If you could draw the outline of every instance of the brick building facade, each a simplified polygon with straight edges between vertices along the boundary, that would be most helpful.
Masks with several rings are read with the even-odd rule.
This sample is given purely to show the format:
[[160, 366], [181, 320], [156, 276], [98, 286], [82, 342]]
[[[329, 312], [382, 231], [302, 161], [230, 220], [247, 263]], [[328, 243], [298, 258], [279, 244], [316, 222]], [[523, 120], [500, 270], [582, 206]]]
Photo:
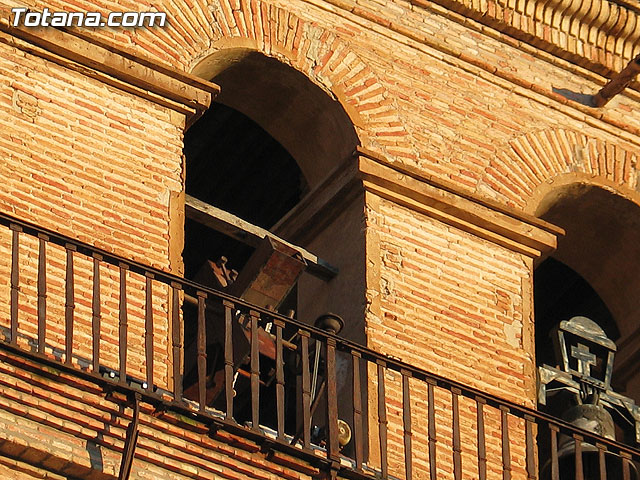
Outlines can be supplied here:
[[[638, 84], [632, 83], [602, 108], [591, 107], [592, 96], [638, 54], [640, 8], [628, 0], [481, 1], [433, 0], [206, 0], [145, 2], [27, 1], [31, 11], [166, 11], [167, 26], [144, 28], [37, 28], [11, 25], [13, 1], [0, 0], [0, 179], [0, 329], [0, 471], [4, 478], [260, 479], [353, 478], [540, 478], [559, 428], [595, 445], [589, 434], [572, 429], [539, 404], [537, 366], [554, 362], [547, 342], [555, 324], [577, 314], [591, 317], [617, 345], [613, 389], [640, 402], [637, 272], [640, 257], [638, 144], [640, 123]], [[294, 246], [287, 256], [307, 263], [275, 305], [200, 281], [201, 266], [224, 255], [241, 280], [267, 236]], [[622, 442], [623, 426], [616, 441], [600, 439], [600, 448], [632, 460], [622, 464], [631, 470], [640, 453], [633, 441]], [[326, 311], [341, 315], [346, 325], [336, 336], [312, 325]], [[339, 445], [338, 417], [351, 426], [352, 438], [346, 446]]]

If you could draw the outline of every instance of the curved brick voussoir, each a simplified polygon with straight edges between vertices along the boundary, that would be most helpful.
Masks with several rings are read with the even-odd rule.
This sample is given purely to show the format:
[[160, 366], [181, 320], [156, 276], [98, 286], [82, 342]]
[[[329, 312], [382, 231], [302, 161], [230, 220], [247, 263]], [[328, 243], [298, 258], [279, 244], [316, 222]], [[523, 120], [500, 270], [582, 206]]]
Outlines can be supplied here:
[[513, 140], [490, 161], [477, 188], [479, 193], [504, 202], [514, 207], [530, 210], [535, 203], [531, 201], [544, 184], [550, 184], [559, 178], [578, 181], [586, 181], [622, 190], [636, 190], [638, 186], [637, 163], [637, 156], [632, 150], [626, 149], [620, 145], [574, 131], [563, 129], [548, 129], [525, 134]]
[[405, 121], [399, 116], [396, 102], [373, 72], [350, 48], [348, 44], [335, 33], [315, 23], [300, 18], [291, 12], [272, 4], [256, 0], [222, 0], [206, 7], [211, 16], [211, 25], [201, 31], [211, 35], [207, 42], [208, 46], [189, 58], [185, 68], [191, 70], [204, 59], [225, 48], [250, 48], [282, 61], [303, 73], [312, 81], [341, 103], [354, 124], [363, 145], [404, 163], [416, 163], [418, 157], [417, 150], [405, 126]]

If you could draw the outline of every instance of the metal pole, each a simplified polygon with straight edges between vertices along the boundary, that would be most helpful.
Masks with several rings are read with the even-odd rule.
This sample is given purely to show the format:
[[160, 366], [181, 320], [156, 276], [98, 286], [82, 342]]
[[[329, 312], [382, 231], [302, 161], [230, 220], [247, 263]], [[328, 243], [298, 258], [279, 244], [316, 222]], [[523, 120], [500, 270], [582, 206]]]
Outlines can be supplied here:
[[592, 103], [594, 107], [602, 107], [608, 103], [612, 98], [623, 91], [633, 81], [640, 71], [640, 55], [639, 55], [632, 60], [631, 60], [627, 66], [610, 80], [597, 94], [592, 97]]

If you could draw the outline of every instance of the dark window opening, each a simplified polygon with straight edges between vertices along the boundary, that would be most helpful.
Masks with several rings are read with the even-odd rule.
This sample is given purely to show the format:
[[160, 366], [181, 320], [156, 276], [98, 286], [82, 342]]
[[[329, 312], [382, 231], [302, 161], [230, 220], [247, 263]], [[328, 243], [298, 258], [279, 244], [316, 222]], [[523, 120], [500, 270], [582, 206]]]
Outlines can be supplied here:
[[[215, 81], [222, 89], [213, 106], [185, 134], [186, 179], [185, 244], [183, 256], [186, 277], [239, 298], [253, 305], [309, 323], [319, 314], [309, 306], [327, 311], [328, 292], [336, 288], [334, 278], [344, 282], [344, 275], [336, 277], [337, 269], [311, 252], [320, 246], [325, 255], [335, 255], [337, 242], [325, 240], [324, 211], [312, 213], [312, 219], [320, 222], [311, 240], [297, 236], [307, 225], [308, 204], [300, 201], [305, 195], [314, 200], [313, 191], [322, 192], [321, 187], [332, 180], [331, 172], [351, 158], [358, 140], [348, 115], [331, 94], [292, 67], [258, 52], [237, 48], [218, 51], [195, 68], [194, 74]], [[250, 373], [251, 369], [249, 311], [241, 306], [233, 311], [233, 418], [241, 424], [251, 418]], [[207, 405], [225, 411], [224, 370], [224, 308], [214, 305], [207, 312]], [[276, 427], [274, 328], [269, 315], [261, 314], [259, 322], [260, 354], [260, 425]], [[196, 399], [198, 393], [196, 347], [197, 300], [185, 298], [184, 319], [185, 343], [185, 392], [188, 398]], [[299, 423], [300, 373], [295, 366], [301, 360], [292, 345], [285, 346], [285, 430], [293, 436]], [[297, 331], [284, 328], [283, 339], [295, 343]], [[302, 246], [291, 245], [290, 241], [308, 242]], [[335, 219], [325, 223], [336, 229]], [[300, 264], [306, 264], [302, 277]]]
[[[221, 209], [262, 228], [269, 229], [292, 208], [298, 203], [308, 188], [296, 162], [282, 146], [254, 121], [230, 107], [216, 103], [185, 133], [186, 179], [186, 191], [188, 195]], [[223, 256], [228, 259], [229, 267], [239, 271], [252, 253], [252, 248], [188, 217], [185, 226], [185, 248], [183, 256], [187, 278], [193, 278], [207, 259], [215, 261]]]
[[[186, 179], [186, 191], [188, 195], [261, 228], [268, 229], [297, 204], [308, 188], [296, 162], [282, 146], [253, 120], [230, 107], [215, 103], [185, 135]], [[251, 269], [250, 259], [256, 259], [256, 248], [188, 216], [185, 226], [185, 242], [184, 259], [186, 276], [208, 286], [221, 289], [240, 296], [241, 291], [233, 287], [242, 282], [242, 272], [245, 267]], [[250, 393], [249, 316], [244, 312], [233, 319], [243, 327], [234, 329], [234, 402], [235, 418], [240, 424], [251, 419]], [[207, 343], [207, 370], [210, 374], [208, 396], [211, 406], [224, 410], [224, 388], [223, 381], [224, 359], [223, 338], [219, 335]], [[195, 398], [197, 394], [197, 370], [194, 351], [197, 332], [196, 309], [192, 305], [185, 308], [185, 343], [186, 347], [185, 384], [187, 394]], [[275, 398], [275, 360], [267, 321], [258, 326], [265, 346], [260, 355], [260, 394], [265, 399]], [[270, 305], [269, 300], [253, 297], [247, 298], [262, 306], [292, 315], [297, 309], [297, 291], [295, 284], [283, 288], [291, 290], [285, 297], [276, 299], [277, 305]], [[261, 424], [275, 428], [276, 420], [272, 402], [261, 401]], [[207, 312], [208, 334], [222, 326], [223, 312], [219, 310]], [[296, 403], [287, 402], [286, 416], [288, 432], [295, 430], [296, 414]], [[226, 272], [237, 271], [239, 276], [222, 274], [230, 285], [226, 285], [213, 275], [212, 263]], [[295, 373], [287, 372], [287, 398], [295, 399]], [[293, 339], [295, 332], [284, 330], [284, 339]]]
[[[637, 359], [640, 355], [640, 334], [635, 320], [640, 298], [635, 293], [639, 284], [637, 270], [640, 260], [640, 208], [628, 200], [602, 188], [574, 183], [551, 193], [542, 201], [538, 216], [565, 229], [566, 235], [560, 238], [554, 255], [539, 264], [534, 273], [534, 298], [536, 341], [536, 360], [539, 367], [540, 409], [579, 427], [601, 436], [631, 445], [637, 445], [636, 426], [638, 411], [632, 402], [639, 400], [640, 380]], [[559, 434], [560, 479], [575, 477], [575, 441], [567, 435]], [[538, 433], [541, 479], [550, 479], [550, 431], [543, 427]], [[585, 478], [600, 478], [597, 448], [586, 440], [582, 445]], [[613, 454], [607, 454], [607, 478], [621, 478], [621, 458]], [[632, 478], [637, 478], [637, 465], [632, 465]], [[557, 376], [554, 372], [566, 372], [567, 377]], [[565, 326], [559, 335], [559, 326], [564, 320]], [[611, 383], [607, 388], [607, 377]]]
[[576, 272], [561, 262], [553, 258], [547, 258], [534, 272], [534, 303], [536, 327], [536, 356], [538, 364], [556, 365], [557, 361], [553, 346], [555, 332], [555, 328], [560, 321], [569, 319], [575, 316], [585, 316], [595, 321], [605, 332], [609, 338], [616, 342], [620, 336], [618, 329], [611, 313], [603, 301], [587, 281]]

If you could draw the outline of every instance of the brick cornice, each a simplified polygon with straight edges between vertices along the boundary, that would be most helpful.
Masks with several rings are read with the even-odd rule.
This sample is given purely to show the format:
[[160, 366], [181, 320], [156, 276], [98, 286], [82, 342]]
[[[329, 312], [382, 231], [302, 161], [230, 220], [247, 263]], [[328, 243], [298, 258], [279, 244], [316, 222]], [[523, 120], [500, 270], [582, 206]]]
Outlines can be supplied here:
[[537, 218], [460, 191], [453, 186], [425, 177], [418, 172], [404, 167], [400, 167], [369, 152], [359, 150], [357, 170], [365, 190], [381, 197], [519, 253], [535, 258], [554, 250], [557, 245], [557, 236], [565, 234], [562, 229]]
[[[510, 45], [517, 45], [529, 53], [551, 63], [576, 72], [599, 82], [593, 74], [611, 78], [640, 52], [640, 45], [636, 46], [640, 33], [640, 7], [625, 0], [549, 0], [525, 0], [516, 2], [512, 0], [409, 0], [410, 5], [417, 11], [422, 10], [445, 16], [456, 22], [470, 26], [485, 34], [493, 35]], [[304, 0], [318, 6], [322, 3], [328, 4], [328, 8], [338, 7], [355, 15], [449, 54], [449, 48], [431, 42], [429, 38], [418, 34], [356, 4], [355, 0]], [[631, 89], [640, 90], [640, 82], [632, 82]], [[460, 54], [453, 54], [458, 57], [465, 57]], [[494, 72], [495, 65], [489, 71]]]
[[565, 234], [562, 229], [538, 218], [490, 200], [460, 190], [457, 186], [426, 176], [417, 170], [391, 162], [385, 158], [359, 146], [353, 157], [335, 169], [322, 184], [309, 194], [271, 230], [276, 234], [301, 244], [309, 242], [322, 227], [364, 190], [371, 193], [517, 252], [535, 258], [554, 250], [557, 245], [557, 236]]
[[56, 28], [32, 28], [11, 26], [6, 19], [0, 19], [0, 42], [7, 44], [31, 54], [36, 55], [114, 86], [185, 114], [188, 118], [188, 123], [193, 123], [209, 106], [213, 97], [219, 93], [219, 87], [212, 83], [145, 59], [140, 59], [112, 47], [101, 44], [91, 37], [74, 35]]
[[[503, 68], [487, 62], [481, 55], [472, 56], [453, 46], [436, 41], [427, 34], [420, 33], [393, 22], [383, 21], [380, 16], [370, 15], [361, 8], [356, 8], [353, 0], [302, 0], [307, 3], [334, 13], [337, 7], [343, 10], [343, 18], [354, 21], [361, 26], [375, 24], [377, 33], [383, 33], [386, 28], [394, 34], [386, 37], [398, 41], [401, 37], [403, 44], [416, 49], [456, 68], [461, 68], [465, 71], [495, 85], [512, 90], [529, 99], [579, 121], [612, 134], [627, 142], [639, 145], [640, 129], [633, 126], [618, 114], [587, 106], [564, 97], [547, 86], [542, 86], [520, 75], [514, 74], [509, 67]], [[487, 35], [512, 47], [518, 48], [530, 55], [554, 66], [585, 78], [594, 83], [593, 92], [606, 83], [596, 71], [613, 75], [615, 72], [602, 66], [597, 67], [591, 62], [591, 70], [565, 60], [555, 47], [549, 52], [523, 41], [514, 40], [511, 36], [463, 15], [433, 3], [431, 8], [436, 14], [445, 15], [451, 20], [472, 28], [483, 35]], [[639, 101], [640, 82], [632, 82], [623, 94], [634, 101]], [[445, 53], [444, 56], [430, 54], [430, 49]]]
[[636, 44], [640, 36], [640, 7], [621, 0], [612, 1], [606, 0], [526, 0], [515, 2], [504, 0], [473, 0], [469, 1], [455, 0], [410, 0], [412, 5], [423, 8], [428, 8], [434, 3], [456, 12], [573, 63], [606, 76], [611, 76], [614, 71], [619, 71], [638, 51]]

